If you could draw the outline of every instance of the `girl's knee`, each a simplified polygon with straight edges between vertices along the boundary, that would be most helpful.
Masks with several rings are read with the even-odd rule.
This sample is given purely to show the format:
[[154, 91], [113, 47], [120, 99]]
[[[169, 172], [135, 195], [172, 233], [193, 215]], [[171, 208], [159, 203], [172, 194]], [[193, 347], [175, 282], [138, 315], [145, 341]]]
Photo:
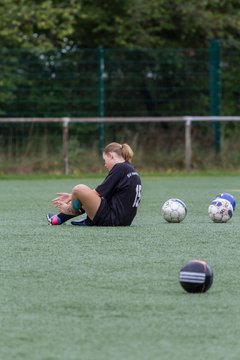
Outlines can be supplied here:
[[88, 186], [87, 186], [83, 184], [79, 184], [75, 186], [72, 191], [72, 194], [80, 194], [84, 193], [88, 188], [89, 190]]

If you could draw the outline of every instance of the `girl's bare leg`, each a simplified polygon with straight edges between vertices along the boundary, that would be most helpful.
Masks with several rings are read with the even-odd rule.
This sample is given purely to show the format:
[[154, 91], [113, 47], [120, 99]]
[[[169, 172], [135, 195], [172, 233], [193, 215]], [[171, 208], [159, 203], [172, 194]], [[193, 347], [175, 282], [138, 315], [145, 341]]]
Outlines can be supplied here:
[[83, 208], [91, 220], [93, 219], [99, 207], [101, 202], [101, 198], [100, 197], [95, 190], [94, 190], [83, 184], [78, 184], [80, 185], [75, 186], [72, 191], [72, 199], [71, 203], [73, 212], [74, 211], [79, 211], [79, 209]]

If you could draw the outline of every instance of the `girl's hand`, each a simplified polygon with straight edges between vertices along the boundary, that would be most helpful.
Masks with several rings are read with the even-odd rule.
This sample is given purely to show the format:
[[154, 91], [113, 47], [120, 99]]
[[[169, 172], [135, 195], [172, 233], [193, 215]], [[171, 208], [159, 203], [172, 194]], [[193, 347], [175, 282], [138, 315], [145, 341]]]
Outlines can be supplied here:
[[52, 202], [56, 205], [58, 202], [62, 202], [67, 204], [68, 203], [71, 201], [71, 194], [65, 193], [57, 193], [57, 195], [59, 195], [58, 197], [52, 200]]
[[54, 202], [57, 209], [62, 213], [70, 215], [75, 215], [73, 216], [79, 215], [79, 212], [72, 209], [72, 208], [71, 204], [66, 203], [59, 200], [57, 200]]

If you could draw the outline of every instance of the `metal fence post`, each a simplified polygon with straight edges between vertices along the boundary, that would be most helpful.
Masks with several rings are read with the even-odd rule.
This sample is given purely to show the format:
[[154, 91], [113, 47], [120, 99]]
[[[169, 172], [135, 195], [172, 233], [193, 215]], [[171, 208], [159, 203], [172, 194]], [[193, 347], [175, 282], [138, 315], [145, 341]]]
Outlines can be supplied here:
[[[105, 115], [105, 97], [104, 78], [105, 64], [104, 53], [104, 49], [100, 47], [98, 50], [98, 116], [100, 117], [104, 117]], [[99, 154], [101, 157], [103, 151], [104, 143], [105, 131], [104, 124], [102, 121], [99, 125]]]
[[185, 123], [185, 160], [186, 172], [189, 173], [190, 173], [191, 167], [191, 120], [186, 118]]
[[69, 170], [68, 153], [68, 132], [69, 128], [68, 126], [70, 119], [68, 118], [63, 118], [63, 148], [64, 166], [64, 174], [67, 175], [69, 174]]
[[[215, 39], [211, 39], [210, 42], [210, 116], [221, 116], [221, 66], [220, 68], [221, 60], [221, 42]], [[221, 124], [218, 122], [213, 123], [215, 135], [215, 148], [216, 154], [219, 154], [221, 150]]]

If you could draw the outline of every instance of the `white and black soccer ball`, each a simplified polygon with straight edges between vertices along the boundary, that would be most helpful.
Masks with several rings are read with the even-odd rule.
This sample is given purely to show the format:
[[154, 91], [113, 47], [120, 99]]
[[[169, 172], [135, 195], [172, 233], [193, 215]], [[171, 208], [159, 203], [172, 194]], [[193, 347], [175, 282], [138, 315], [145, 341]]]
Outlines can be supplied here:
[[221, 198], [215, 198], [211, 203], [208, 208], [208, 214], [210, 218], [213, 222], [220, 223], [225, 223], [231, 219], [233, 215], [233, 209], [232, 205], [228, 200]]
[[163, 205], [162, 208], [162, 215], [164, 219], [168, 222], [173, 223], [179, 223], [182, 221], [183, 221], [187, 214], [187, 208], [185, 204], [182, 200], [174, 198], [170, 198], [172, 199], [168, 199]]
[[220, 198], [227, 200], [232, 204], [233, 210], [234, 211], [235, 211], [236, 205], [236, 201], [234, 197], [232, 197], [234, 196], [228, 193], [221, 193], [219, 194], [215, 197], [215, 199]]

